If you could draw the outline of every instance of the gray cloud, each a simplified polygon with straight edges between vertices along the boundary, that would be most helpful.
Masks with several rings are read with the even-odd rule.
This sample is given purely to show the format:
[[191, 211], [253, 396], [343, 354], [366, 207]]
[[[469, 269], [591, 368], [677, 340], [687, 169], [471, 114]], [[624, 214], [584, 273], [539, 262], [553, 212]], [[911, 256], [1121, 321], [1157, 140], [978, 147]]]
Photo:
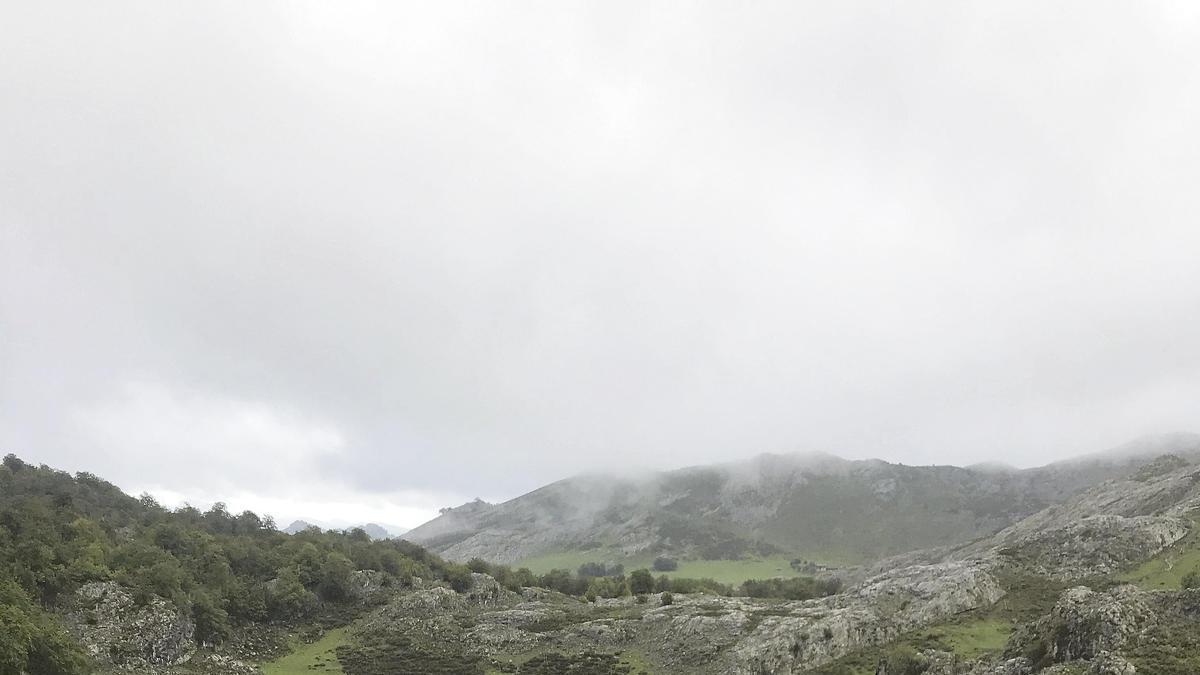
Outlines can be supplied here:
[[913, 462], [1042, 461], [1116, 444], [1141, 433], [1200, 427], [1200, 281], [1197, 179], [1200, 175], [1200, 13], [1188, 3], [767, 4], [583, 4], [27, 3], [0, 9], [0, 446], [38, 460], [193, 499], [226, 493], [315, 503], [321, 493], [425, 509], [466, 496], [505, 497], [572, 472], [610, 465], [675, 466], [798, 448]]

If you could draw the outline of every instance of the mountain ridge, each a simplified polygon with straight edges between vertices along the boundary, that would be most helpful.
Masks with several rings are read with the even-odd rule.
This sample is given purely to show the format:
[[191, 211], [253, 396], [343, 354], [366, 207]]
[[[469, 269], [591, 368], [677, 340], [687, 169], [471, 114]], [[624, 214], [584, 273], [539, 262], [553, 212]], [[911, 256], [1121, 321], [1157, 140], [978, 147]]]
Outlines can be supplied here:
[[1160, 454], [1171, 453], [1200, 459], [1200, 435], [1176, 433], [1141, 438], [1104, 451], [1032, 468], [894, 464], [879, 459], [849, 460], [825, 453], [761, 454], [747, 460], [637, 475], [594, 472], [562, 479], [497, 505], [478, 500], [446, 510], [438, 517], [409, 531], [404, 537], [457, 561], [476, 557], [508, 563], [565, 551], [594, 551], [596, 557], [617, 559], [658, 554], [711, 560], [770, 555], [817, 557], [824, 554], [863, 562], [909, 551], [957, 544], [999, 531], [1023, 518], [1105, 480], [1128, 475]]

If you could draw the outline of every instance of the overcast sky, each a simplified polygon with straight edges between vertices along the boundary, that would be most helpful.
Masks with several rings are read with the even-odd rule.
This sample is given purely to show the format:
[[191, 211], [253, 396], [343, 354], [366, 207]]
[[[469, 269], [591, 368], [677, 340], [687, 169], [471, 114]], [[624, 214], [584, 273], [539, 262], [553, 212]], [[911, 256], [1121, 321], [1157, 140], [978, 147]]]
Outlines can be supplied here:
[[298, 517], [416, 525], [441, 507], [476, 497], [501, 500], [579, 471], [615, 466], [671, 467], [805, 449], [915, 463], [1041, 463], [1114, 445], [1145, 433], [1200, 429], [1200, 12], [1197, 2], [649, 3], [18, 2], [0, 0], [0, 452], [104, 476], [130, 491]]

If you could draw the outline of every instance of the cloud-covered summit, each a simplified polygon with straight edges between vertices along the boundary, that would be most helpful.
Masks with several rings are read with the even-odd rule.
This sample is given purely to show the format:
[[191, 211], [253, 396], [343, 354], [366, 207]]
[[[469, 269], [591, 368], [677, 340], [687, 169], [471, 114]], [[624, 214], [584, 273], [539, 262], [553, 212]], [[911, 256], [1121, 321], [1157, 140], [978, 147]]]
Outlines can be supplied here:
[[1036, 464], [1157, 431], [1200, 428], [1200, 283], [1197, 180], [1200, 176], [1200, 13], [1186, 3], [1081, 3], [881, 7], [875, 3], [681, 4], [249, 4], [26, 3], [0, 9], [0, 448], [66, 468], [97, 471], [125, 486], [196, 501], [222, 498], [296, 517], [372, 502], [371, 511], [346, 518], [415, 524], [438, 507], [476, 496], [501, 499], [578, 470], [632, 465], [679, 466], [793, 448], [916, 462]]

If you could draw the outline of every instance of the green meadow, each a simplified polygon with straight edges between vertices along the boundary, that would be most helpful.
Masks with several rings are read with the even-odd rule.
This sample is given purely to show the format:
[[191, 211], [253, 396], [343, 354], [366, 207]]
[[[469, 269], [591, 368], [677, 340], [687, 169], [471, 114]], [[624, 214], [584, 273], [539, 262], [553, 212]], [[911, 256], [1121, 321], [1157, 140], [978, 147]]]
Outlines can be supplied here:
[[[802, 576], [790, 566], [790, 560], [797, 556], [775, 556], [737, 560], [677, 560], [678, 568], [670, 572], [653, 572], [656, 576], [664, 574], [670, 577], [709, 578], [724, 584], [738, 584], [749, 579]], [[583, 563], [594, 562], [619, 563], [624, 565], [627, 574], [635, 569], [651, 567], [654, 556], [619, 557], [601, 550], [563, 552], [531, 557], [518, 562], [513, 567], [526, 567], [538, 574], [543, 574], [553, 569], [565, 569], [573, 572]], [[842, 559], [830, 556], [812, 555], [799, 557], [832, 566], [843, 563]]]
[[342, 674], [343, 671], [335, 655], [335, 649], [346, 641], [346, 628], [339, 628], [327, 631], [320, 640], [309, 644], [298, 643], [294, 651], [274, 661], [260, 665], [264, 675], [301, 675]]
[[1200, 519], [1195, 519], [1193, 523], [1191, 534], [1139, 566], [1119, 576], [1119, 580], [1135, 584], [1149, 590], [1175, 590], [1181, 588], [1183, 577], [1191, 572], [1200, 573]]

